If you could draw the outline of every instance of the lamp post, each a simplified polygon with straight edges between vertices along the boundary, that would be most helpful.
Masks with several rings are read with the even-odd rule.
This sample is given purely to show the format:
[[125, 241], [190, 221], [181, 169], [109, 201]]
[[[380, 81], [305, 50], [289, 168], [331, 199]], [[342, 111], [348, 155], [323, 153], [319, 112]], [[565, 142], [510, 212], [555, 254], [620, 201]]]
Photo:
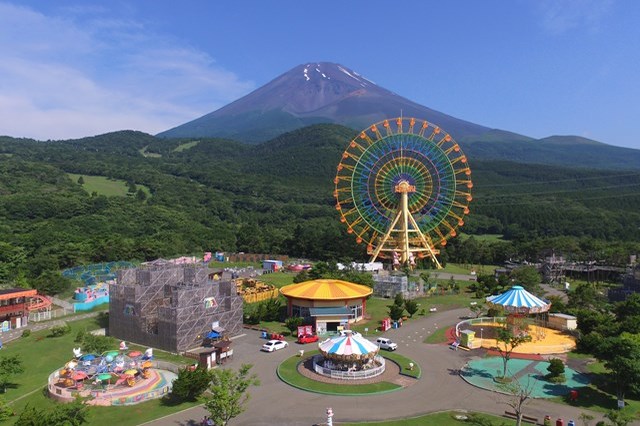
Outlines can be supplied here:
[[483, 329], [481, 326], [480, 330], [481, 334], [481, 347], [483, 343]]

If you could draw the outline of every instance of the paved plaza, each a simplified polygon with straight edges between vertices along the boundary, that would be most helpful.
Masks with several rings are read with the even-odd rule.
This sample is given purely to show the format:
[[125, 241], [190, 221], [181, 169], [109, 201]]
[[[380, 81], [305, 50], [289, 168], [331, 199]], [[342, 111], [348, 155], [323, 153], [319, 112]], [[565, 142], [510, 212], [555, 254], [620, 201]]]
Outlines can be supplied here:
[[[507, 396], [470, 385], [460, 375], [460, 370], [471, 360], [478, 357], [477, 353], [459, 350], [454, 351], [444, 344], [424, 344], [423, 340], [437, 329], [457, 323], [461, 317], [469, 314], [468, 308], [441, 312], [407, 321], [403, 327], [384, 333], [399, 344], [397, 352], [416, 361], [422, 369], [422, 378], [408, 388], [387, 394], [360, 396], [341, 396], [318, 394], [295, 389], [280, 381], [276, 374], [276, 368], [285, 359], [297, 354], [298, 348], [296, 344], [272, 353], [264, 353], [259, 350], [263, 341], [257, 331], [247, 330], [245, 335], [234, 340], [234, 361], [227, 366], [236, 369], [243, 363], [250, 363], [261, 382], [260, 386], [250, 388], [251, 398], [247, 405], [247, 410], [234, 420], [233, 424], [246, 426], [279, 425], [312, 425], [326, 422], [325, 411], [330, 406], [335, 413], [334, 424], [342, 422], [373, 421], [396, 419], [447, 410], [462, 409], [501, 415], [509, 408], [505, 404]], [[554, 419], [563, 418], [566, 424], [569, 419], [577, 420], [582, 412], [587, 412], [602, 420], [602, 415], [582, 408], [554, 403], [546, 399], [535, 399], [526, 405], [525, 414], [541, 419], [548, 414]], [[197, 425], [206, 412], [203, 408], [197, 407], [148, 423], [154, 425], [173, 426]], [[368, 337], [373, 339], [375, 334], [369, 333]]]

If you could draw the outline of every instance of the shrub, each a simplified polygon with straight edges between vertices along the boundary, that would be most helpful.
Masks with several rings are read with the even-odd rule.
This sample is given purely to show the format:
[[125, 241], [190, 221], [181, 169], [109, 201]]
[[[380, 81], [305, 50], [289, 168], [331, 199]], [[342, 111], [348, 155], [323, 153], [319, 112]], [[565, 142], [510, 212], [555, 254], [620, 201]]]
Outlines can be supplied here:
[[64, 325], [56, 326], [50, 329], [50, 332], [48, 337], [59, 337], [64, 335], [70, 332], [71, 331], [71, 327], [67, 324], [62, 324]]
[[23, 330], [22, 335], [23, 338], [29, 337], [31, 333], [31, 330], [29, 329], [25, 329], [27, 330]]
[[557, 358], [554, 358], [549, 361], [550, 364], [547, 369], [549, 372], [548, 378], [559, 377], [557, 376], [563, 375], [565, 371], [565, 367], [563, 362], [562, 360]]

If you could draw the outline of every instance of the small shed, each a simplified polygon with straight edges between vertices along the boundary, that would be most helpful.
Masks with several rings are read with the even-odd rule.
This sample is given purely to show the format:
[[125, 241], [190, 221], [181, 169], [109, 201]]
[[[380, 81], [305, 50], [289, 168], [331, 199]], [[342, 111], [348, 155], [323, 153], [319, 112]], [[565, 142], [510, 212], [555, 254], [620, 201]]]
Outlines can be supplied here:
[[222, 340], [212, 344], [211, 347], [198, 349], [198, 353], [199, 359], [199, 366], [203, 368], [209, 369], [213, 368], [217, 364], [221, 364], [225, 363], [231, 359], [233, 355], [233, 349], [231, 349], [231, 342], [227, 340]]
[[577, 327], [577, 318], [571, 315], [559, 313], [549, 313], [549, 327], [554, 329], [561, 330], [575, 330]]

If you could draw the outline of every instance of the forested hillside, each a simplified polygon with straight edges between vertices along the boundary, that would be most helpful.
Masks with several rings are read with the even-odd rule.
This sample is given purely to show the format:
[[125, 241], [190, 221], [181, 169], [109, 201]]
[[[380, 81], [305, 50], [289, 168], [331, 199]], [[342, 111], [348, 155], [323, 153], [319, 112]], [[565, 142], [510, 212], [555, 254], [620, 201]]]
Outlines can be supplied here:
[[[280, 253], [317, 259], [364, 259], [364, 247], [358, 246], [339, 221], [334, 206], [332, 181], [338, 161], [354, 131], [337, 125], [317, 125], [297, 130], [255, 147], [223, 139], [181, 140], [160, 139], [138, 132], [118, 132], [79, 140], [43, 142], [0, 137], [0, 281], [30, 280], [45, 272], [84, 263], [108, 260], [141, 260], [214, 250]], [[506, 241], [489, 241], [473, 238], [451, 240], [443, 256], [444, 261], [498, 262], [511, 257], [536, 258], [547, 249], [555, 249], [579, 258], [607, 257], [622, 262], [629, 252], [640, 252], [640, 173], [636, 171], [612, 171], [522, 164], [503, 161], [475, 161], [470, 157], [475, 187], [471, 213], [463, 231], [467, 234], [503, 234]], [[131, 193], [127, 196], [105, 196], [89, 190], [66, 173], [88, 176], [102, 176], [127, 182]], [[135, 189], [139, 184], [149, 188], [150, 196]]]

